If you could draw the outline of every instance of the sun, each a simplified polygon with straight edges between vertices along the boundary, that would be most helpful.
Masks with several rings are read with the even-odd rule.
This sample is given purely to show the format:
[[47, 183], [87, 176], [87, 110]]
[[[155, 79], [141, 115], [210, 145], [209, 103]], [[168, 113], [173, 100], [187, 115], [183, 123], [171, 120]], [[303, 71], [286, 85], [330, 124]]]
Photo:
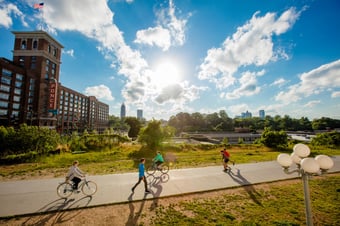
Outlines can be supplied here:
[[182, 74], [181, 75], [182, 72], [179, 64], [172, 60], [164, 60], [158, 63], [157, 63], [153, 71], [152, 82], [156, 85], [161, 87], [165, 87], [174, 84], [181, 82]]

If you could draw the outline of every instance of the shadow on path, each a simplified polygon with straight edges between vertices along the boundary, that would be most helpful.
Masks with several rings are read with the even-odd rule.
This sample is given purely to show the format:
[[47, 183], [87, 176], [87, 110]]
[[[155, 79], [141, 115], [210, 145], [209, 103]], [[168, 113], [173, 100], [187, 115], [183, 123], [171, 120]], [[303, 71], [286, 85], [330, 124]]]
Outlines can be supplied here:
[[[31, 226], [42, 225], [46, 225], [51, 219], [55, 218], [54, 223], [52, 224], [58, 223], [62, 223], [67, 221], [79, 214], [79, 211], [72, 212], [70, 211], [64, 211], [67, 210], [76, 209], [81, 207], [85, 207], [88, 206], [92, 199], [92, 197], [90, 196], [85, 196], [75, 201], [75, 199], [74, 198], [70, 199], [64, 198], [58, 199], [49, 203], [35, 212], [33, 216], [28, 218], [22, 225], [28, 226], [33, 225]], [[46, 214], [36, 215], [40, 213], [44, 213]]]
[[129, 197], [128, 198], [129, 202], [129, 206], [130, 212], [128, 218], [128, 219], [125, 225], [128, 226], [133, 226], [137, 225], [138, 220], [141, 215], [143, 209], [145, 204], [147, 194], [144, 194], [144, 196], [139, 208], [139, 209], [136, 213], [135, 211], [135, 207], [133, 201], [133, 197], [134, 193], [131, 193]]
[[228, 173], [232, 179], [243, 187], [253, 201], [258, 205], [262, 206], [262, 203], [258, 200], [257, 196], [261, 196], [256, 190], [253, 186], [245, 177], [241, 175], [240, 170], [241, 169], [237, 169], [237, 173], [235, 174], [232, 170], [228, 171]]

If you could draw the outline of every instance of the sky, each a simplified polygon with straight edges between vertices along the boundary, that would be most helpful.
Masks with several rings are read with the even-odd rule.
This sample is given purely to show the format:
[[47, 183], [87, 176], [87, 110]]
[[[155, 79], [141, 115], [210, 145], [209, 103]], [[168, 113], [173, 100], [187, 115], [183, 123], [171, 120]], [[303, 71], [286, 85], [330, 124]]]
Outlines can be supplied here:
[[[225, 110], [229, 117], [233, 118], [246, 111], [251, 112], [253, 116], [259, 116], [259, 110], [265, 110], [265, 115], [297, 118], [306, 117], [310, 120], [327, 117], [340, 120], [340, 1], [336, 0], [233, 0], [75, 0], [47, 0], [43, 1], [25, 0], [0, 0], [0, 57], [12, 59], [14, 36], [10, 31], [25, 31], [44, 30], [64, 46], [60, 74], [60, 81], [62, 85], [89, 96], [95, 96], [101, 101], [109, 105], [110, 115], [120, 116], [121, 103], [125, 103], [128, 116], [137, 117], [137, 109], [142, 109], [144, 118], [149, 119], [167, 119], [181, 112], [209, 114]], [[41, 9], [34, 9], [34, 3], [45, 3]]]

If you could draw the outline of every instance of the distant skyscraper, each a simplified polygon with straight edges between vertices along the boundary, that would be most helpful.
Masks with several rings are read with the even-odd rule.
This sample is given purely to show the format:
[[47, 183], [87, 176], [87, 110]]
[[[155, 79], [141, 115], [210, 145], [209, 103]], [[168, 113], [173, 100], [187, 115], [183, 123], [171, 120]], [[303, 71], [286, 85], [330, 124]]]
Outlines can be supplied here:
[[124, 102], [123, 102], [121, 106], [121, 110], [120, 115], [121, 118], [125, 118], [126, 116], [126, 108]]
[[247, 111], [242, 113], [241, 114], [241, 118], [252, 118], [252, 113]]
[[265, 117], [265, 111], [263, 110], [259, 110], [259, 118], [264, 119]]
[[143, 110], [142, 109], [138, 109], [137, 112], [137, 119], [139, 119], [139, 120], [143, 118]]

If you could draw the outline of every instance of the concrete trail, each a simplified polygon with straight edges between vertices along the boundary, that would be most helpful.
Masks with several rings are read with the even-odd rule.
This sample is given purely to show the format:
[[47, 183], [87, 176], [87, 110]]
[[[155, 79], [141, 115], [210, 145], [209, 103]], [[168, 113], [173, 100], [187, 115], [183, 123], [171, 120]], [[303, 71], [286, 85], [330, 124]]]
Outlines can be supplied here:
[[[138, 176], [138, 172], [120, 174], [116, 174], [93, 176], [89, 175], [88, 179], [97, 183], [98, 187], [98, 192], [91, 197], [81, 194], [73, 194], [67, 199], [63, 199], [59, 198], [56, 192], [56, 188], [60, 182], [64, 182], [64, 178], [46, 179], [0, 182], [0, 217], [22, 215], [85, 207], [127, 202], [145, 199], [150, 199], [169, 196], [222, 189], [246, 185], [290, 179], [298, 177], [297, 172], [289, 175], [284, 173], [280, 165], [275, 161], [268, 162], [237, 164], [232, 167], [231, 173], [226, 173], [222, 171], [222, 166], [215, 166], [199, 168], [177, 169], [172, 169], [166, 174], [161, 175], [159, 171], [153, 176], [147, 177], [150, 194], [144, 194], [144, 187], [142, 183], [136, 188], [134, 193], [131, 192], [131, 187], [137, 182]], [[334, 166], [329, 172], [340, 172], [340, 156], [333, 157]]]

